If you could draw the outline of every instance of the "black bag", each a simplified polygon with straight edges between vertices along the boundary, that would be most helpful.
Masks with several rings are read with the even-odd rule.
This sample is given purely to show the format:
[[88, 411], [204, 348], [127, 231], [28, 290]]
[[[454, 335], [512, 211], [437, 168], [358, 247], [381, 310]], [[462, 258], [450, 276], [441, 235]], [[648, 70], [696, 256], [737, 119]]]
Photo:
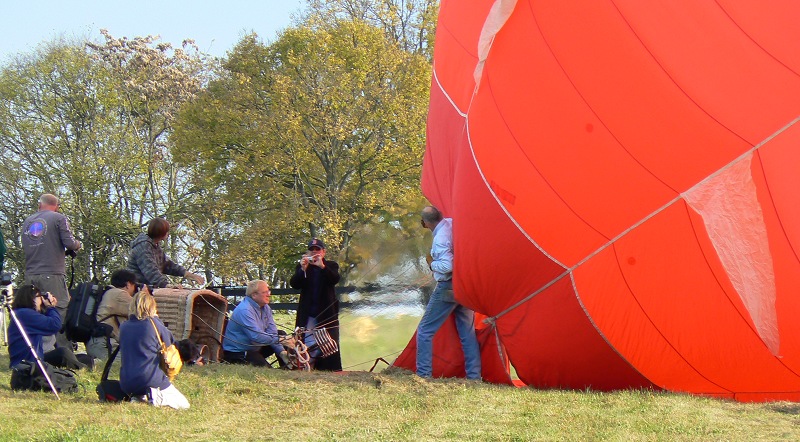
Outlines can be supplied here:
[[[51, 391], [51, 388], [37, 363], [25, 360], [12, 367], [11, 382], [11, 390]], [[73, 371], [65, 369], [58, 368], [44, 362], [42, 362], [55, 388], [58, 393], [72, 393], [78, 391], [78, 384]]]
[[109, 380], [108, 377], [111, 367], [116, 356], [120, 348], [119, 345], [111, 354], [104, 368], [100, 382], [96, 389], [100, 402], [110, 402], [131, 401], [130, 397], [122, 390], [119, 380]]
[[190, 339], [185, 339], [175, 342], [175, 345], [178, 349], [181, 359], [184, 363], [184, 365], [204, 365], [208, 363], [210, 359], [210, 352], [207, 345], [199, 344]]
[[92, 283], [80, 283], [76, 288], [69, 293], [71, 297], [69, 302], [64, 320], [64, 329], [67, 339], [74, 342], [86, 342], [94, 335], [97, 324], [97, 311], [105, 291], [103, 285]]

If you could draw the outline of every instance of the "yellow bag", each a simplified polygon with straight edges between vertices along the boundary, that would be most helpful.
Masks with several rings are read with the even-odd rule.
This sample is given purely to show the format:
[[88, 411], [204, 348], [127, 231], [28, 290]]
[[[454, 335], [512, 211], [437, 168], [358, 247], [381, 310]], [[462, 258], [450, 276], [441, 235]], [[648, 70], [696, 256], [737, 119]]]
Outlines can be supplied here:
[[168, 347], [166, 346], [161, 338], [157, 328], [151, 317], [149, 318], [153, 326], [161, 346], [160, 355], [160, 368], [162, 369], [172, 383], [174, 378], [180, 371], [183, 364], [177, 347], [173, 344]]

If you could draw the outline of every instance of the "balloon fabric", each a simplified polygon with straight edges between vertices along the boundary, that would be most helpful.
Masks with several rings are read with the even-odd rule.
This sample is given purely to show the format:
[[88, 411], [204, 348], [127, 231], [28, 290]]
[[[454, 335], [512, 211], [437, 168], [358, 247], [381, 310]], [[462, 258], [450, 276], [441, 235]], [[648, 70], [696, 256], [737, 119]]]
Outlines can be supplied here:
[[[650, 388], [747, 401], [800, 400], [800, 206], [796, 199], [800, 178], [800, 3], [787, 0], [766, 3], [754, 0], [588, 1], [476, 0], [470, 3], [442, 0], [437, 29], [422, 188], [431, 203], [453, 220], [455, 260], [454, 289], [458, 301], [487, 317], [482, 343], [485, 379], [507, 383], [511, 365], [522, 383], [541, 388], [599, 389]], [[457, 376], [459, 342], [444, 326], [434, 351], [445, 359], [437, 376]], [[413, 358], [401, 358], [394, 364], [414, 370]]]

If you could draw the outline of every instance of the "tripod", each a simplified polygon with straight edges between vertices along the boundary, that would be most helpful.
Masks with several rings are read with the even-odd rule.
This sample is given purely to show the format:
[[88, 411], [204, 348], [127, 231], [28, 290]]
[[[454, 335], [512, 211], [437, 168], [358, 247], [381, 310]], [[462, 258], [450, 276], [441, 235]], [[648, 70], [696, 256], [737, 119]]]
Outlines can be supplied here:
[[[22, 325], [18, 319], [14, 311], [11, 307], [13, 296], [13, 290], [10, 284], [0, 288], [0, 302], [9, 314], [19, 330], [21, 335], [26, 343], [49, 385], [52, 391], [59, 401], [60, 397], [45, 367], [38, 354], [34, 348], [29, 338]], [[7, 331], [5, 336], [7, 340]], [[2, 322], [5, 323], [5, 318]], [[5, 324], [3, 324], [4, 328], [5, 331]], [[2, 315], [3, 319], [5, 315]]]
[[0, 329], [2, 329], [3, 339], [3, 346], [8, 346], [7, 323], [5, 312], [4, 313], [1, 309], [0, 312]]

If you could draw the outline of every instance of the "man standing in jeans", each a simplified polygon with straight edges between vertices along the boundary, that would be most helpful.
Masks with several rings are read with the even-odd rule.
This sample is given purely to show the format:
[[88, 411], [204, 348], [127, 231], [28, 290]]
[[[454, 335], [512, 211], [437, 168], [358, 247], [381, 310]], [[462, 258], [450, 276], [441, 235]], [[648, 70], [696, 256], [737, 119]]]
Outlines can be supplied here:
[[455, 302], [452, 285], [453, 257], [452, 230], [452, 218], [444, 218], [434, 206], [426, 206], [421, 213], [421, 225], [433, 231], [433, 240], [429, 260], [429, 264], [437, 284], [431, 296], [417, 330], [417, 375], [424, 378], [430, 378], [432, 374], [433, 347], [432, 342], [435, 334], [451, 313], [455, 312], [455, 320], [464, 353], [467, 379], [481, 380], [481, 362], [479, 346], [476, 337], [474, 325], [474, 312]]
[[[23, 223], [21, 235], [21, 240], [25, 258], [25, 284], [33, 284], [43, 293], [50, 292], [57, 300], [56, 308], [63, 322], [66, 313], [66, 309], [70, 298], [65, 281], [65, 251], [78, 251], [81, 247], [81, 243], [75, 239], [66, 216], [58, 212], [60, 203], [57, 197], [51, 194], [44, 194], [39, 198], [38, 211], [26, 219]], [[56, 334], [55, 345], [72, 348], [71, 344], [66, 338], [63, 332]], [[45, 351], [51, 351], [54, 344], [52, 340], [48, 339], [44, 341]]]

